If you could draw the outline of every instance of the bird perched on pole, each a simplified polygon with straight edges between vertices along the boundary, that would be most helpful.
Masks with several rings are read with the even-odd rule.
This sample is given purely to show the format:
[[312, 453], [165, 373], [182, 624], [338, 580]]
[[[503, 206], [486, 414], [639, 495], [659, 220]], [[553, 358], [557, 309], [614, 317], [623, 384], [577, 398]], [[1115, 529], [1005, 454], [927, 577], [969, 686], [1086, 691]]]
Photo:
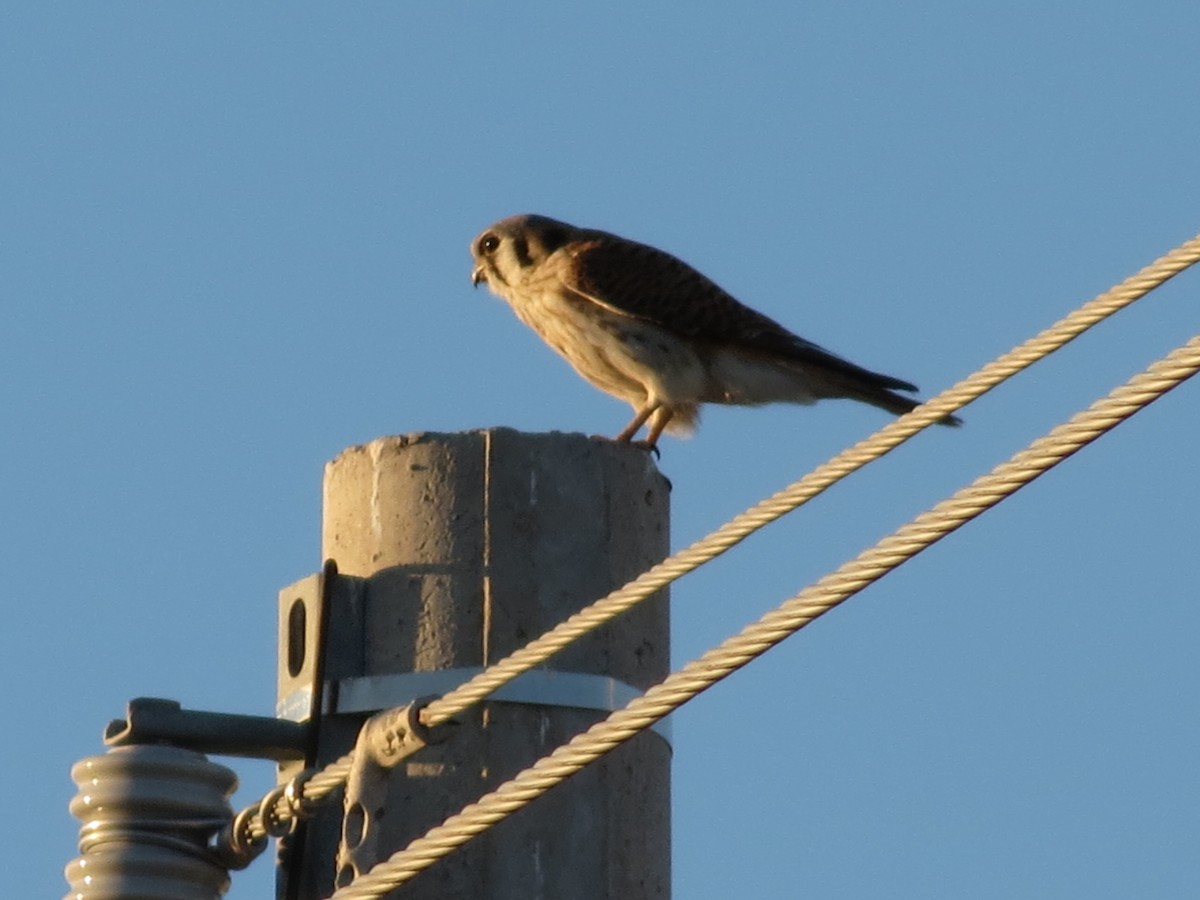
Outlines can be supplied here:
[[[811, 404], [822, 398], [850, 398], [902, 415], [919, 403], [895, 391], [916, 391], [913, 384], [859, 367], [798, 336], [767, 317], [747, 307], [701, 273], [667, 252], [602, 231], [580, 228], [540, 215], [517, 215], [493, 224], [472, 241], [473, 284], [484, 283], [511, 306], [516, 314], [593, 386], [631, 404], [636, 415], [614, 440], [629, 442], [647, 425], [646, 447], [654, 448], [661, 433], [687, 434], [696, 428], [701, 404], [758, 405], [773, 402]], [[957, 417], [945, 417], [943, 424], [958, 425]]]

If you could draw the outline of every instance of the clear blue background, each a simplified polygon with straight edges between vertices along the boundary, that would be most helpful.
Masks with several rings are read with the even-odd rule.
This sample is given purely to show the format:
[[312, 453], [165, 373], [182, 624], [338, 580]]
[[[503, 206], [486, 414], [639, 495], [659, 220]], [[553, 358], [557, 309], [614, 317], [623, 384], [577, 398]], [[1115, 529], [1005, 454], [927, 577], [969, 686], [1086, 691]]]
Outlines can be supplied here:
[[[470, 290], [468, 241], [495, 218], [530, 210], [620, 232], [679, 253], [751, 304], [838, 353], [936, 392], [1200, 230], [1200, 31], [1193, 3], [1137, 3], [514, 4], [7, 4], [0, 13], [0, 531], [4, 624], [0, 631], [7, 808], [0, 851], [9, 896], [62, 896], [79, 825], [67, 815], [72, 761], [100, 751], [100, 729], [135, 695], [171, 696], [192, 707], [269, 714], [274, 702], [275, 590], [318, 568], [321, 466], [345, 447], [385, 434], [492, 426], [616, 433], [630, 410], [584, 384], [487, 292]], [[675, 897], [1188, 897], [1200, 891], [1197, 684], [1200, 385], [1189, 383], [1031, 487], [699, 699], [675, 716]], [[928, 433], [674, 588], [675, 660], [682, 664], [1200, 330], [1200, 273], [1189, 273], [965, 411], [966, 428]], [[813, 408], [713, 409], [693, 441], [665, 440], [660, 466], [674, 483], [673, 545], [681, 547], [887, 421], [876, 409], [835, 402]], [[234, 900], [271, 896], [272, 864], [265, 858], [234, 878]], [[244, 805], [270, 786], [269, 766], [239, 763]]]

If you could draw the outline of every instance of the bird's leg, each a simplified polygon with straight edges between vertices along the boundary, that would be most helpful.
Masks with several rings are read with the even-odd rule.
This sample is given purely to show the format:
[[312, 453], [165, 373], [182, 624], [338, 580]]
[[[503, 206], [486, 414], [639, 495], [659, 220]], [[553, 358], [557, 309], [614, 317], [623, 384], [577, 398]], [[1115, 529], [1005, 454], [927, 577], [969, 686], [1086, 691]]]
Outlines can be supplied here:
[[650, 416], [660, 407], [656, 404], [648, 404], [638, 411], [634, 418], [613, 440], [617, 442], [630, 442]]
[[656, 411], [648, 432], [647, 438], [645, 442], [640, 442], [649, 449], [656, 450], [656, 442], [663, 431], [674, 415], [674, 411], [667, 407], [659, 407]]

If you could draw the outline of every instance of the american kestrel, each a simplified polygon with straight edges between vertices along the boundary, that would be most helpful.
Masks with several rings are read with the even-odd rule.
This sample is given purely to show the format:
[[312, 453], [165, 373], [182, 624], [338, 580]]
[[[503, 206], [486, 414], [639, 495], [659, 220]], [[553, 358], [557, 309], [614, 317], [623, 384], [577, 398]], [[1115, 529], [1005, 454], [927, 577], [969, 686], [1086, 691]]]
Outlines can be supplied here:
[[[519, 215], [501, 220], [482, 232], [472, 243], [474, 285], [486, 280], [490, 289], [510, 304], [517, 316], [597, 388], [631, 404], [636, 415], [614, 440], [628, 442], [649, 422], [645, 446], [653, 448], [662, 432], [688, 434], [696, 427], [702, 403], [757, 405], [772, 402], [813, 403], [822, 398], [852, 398], [901, 415], [919, 403], [894, 391], [916, 391], [913, 384], [859, 367], [794, 334], [767, 317], [747, 307], [702, 274], [667, 252], [602, 231], [580, 228], [539, 215]], [[955, 417], [946, 417], [944, 424], [959, 424]]]

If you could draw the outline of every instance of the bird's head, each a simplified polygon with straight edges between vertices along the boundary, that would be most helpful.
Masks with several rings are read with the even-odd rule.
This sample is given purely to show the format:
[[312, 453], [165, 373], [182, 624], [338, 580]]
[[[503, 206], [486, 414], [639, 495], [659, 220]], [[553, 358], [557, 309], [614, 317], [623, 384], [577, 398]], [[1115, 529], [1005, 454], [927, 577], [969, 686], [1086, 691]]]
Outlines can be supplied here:
[[571, 225], [542, 216], [527, 214], [506, 218], [492, 225], [475, 238], [471, 245], [471, 252], [475, 262], [471, 277], [473, 285], [486, 281], [493, 290], [500, 294], [505, 288], [516, 288], [528, 279], [536, 268], [556, 251], [579, 236], [580, 230]]

